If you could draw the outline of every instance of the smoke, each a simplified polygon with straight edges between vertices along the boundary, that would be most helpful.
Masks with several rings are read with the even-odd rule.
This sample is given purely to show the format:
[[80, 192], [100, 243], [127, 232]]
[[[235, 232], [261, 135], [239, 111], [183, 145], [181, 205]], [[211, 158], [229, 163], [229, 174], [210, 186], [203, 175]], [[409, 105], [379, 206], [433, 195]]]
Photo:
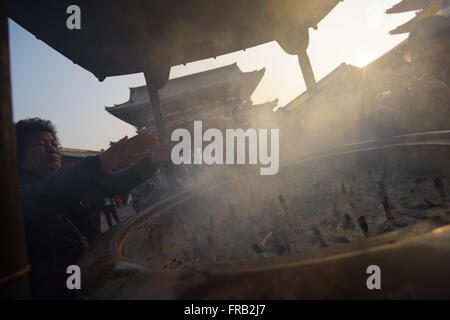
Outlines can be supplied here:
[[[173, 268], [200, 268], [210, 262], [240, 260], [292, 254], [306, 254], [321, 248], [353, 241], [415, 223], [421, 219], [430, 205], [439, 206], [440, 200], [433, 185], [428, 181], [421, 185], [421, 193], [411, 194], [406, 193], [419, 177], [407, 169], [402, 154], [391, 150], [373, 152], [362, 156], [349, 154], [339, 156], [310, 158], [315, 154], [325, 154], [334, 148], [362, 141], [379, 139], [388, 131], [373, 116], [380, 101], [373, 98], [373, 93], [378, 91], [386, 85], [375, 78], [379, 74], [363, 72], [360, 68], [345, 65], [336, 72], [317, 96], [310, 98], [289, 111], [281, 109], [277, 112], [249, 112], [245, 118], [242, 113], [215, 118], [203, 126], [205, 130], [219, 124], [221, 129], [232, 128], [255, 128], [268, 129], [275, 128], [280, 130], [280, 168], [278, 174], [271, 176], [260, 176], [258, 165], [228, 165], [188, 166], [189, 170], [195, 173], [195, 177], [188, 180], [185, 186], [186, 200], [166, 212], [160, 212], [155, 216], [149, 215], [148, 226], [168, 231], [158, 239], [152, 237], [147, 241], [152, 249], [144, 249], [135, 255], [146, 255], [154, 251], [156, 240], [161, 265], [170, 257], [177, 257], [179, 264]], [[142, 234], [135, 234], [126, 243], [131, 248], [142, 239]], [[412, 117], [404, 110], [399, 114], [405, 123]], [[449, 189], [449, 180], [444, 178], [442, 192]], [[436, 120], [426, 124], [429, 128], [436, 127], [440, 123]], [[400, 124], [391, 122], [387, 124], [396, 128]], [[443, 98], [436, 92], [436, 101]]]
[[[141, 226], [142, 230], [132, 235], [125, 245], [130, 249], [144, 238], [150, 249], [141, 248], [135, 255], [152, 256], [151, 265], [167, 268], [200, 267], [204, 263], [296, 254], [306, 254], [321, 248], [361, 239], [416, 222], [424, 217], [428, 205], [440, 205], [434, 187], [428, 183], [422, 185], [420, 194], [406, 194], [417, 178], [402, 162], [404, 158], [391, 150], [373, 152], [362, 156], [349, 154], [337, 157], [327, 157], [305, 160], [316, 154], [324, 154], [340, 146], [368, 140], [384, 139], [388, 135], [449, 129], [440, 107], [448, 103], [448, 90], [436, 83], [427, 82], [425, 86], [415, 86], [404, 81], [410, 73], [404, 65], [387, 62], [373, 68], [362, 69], [343, 64], [320, 82], [318, 94], [311, 97], [306, 94], [293, 101], [288, 109], [280, 108], [275, 112], [255, 108], [244, 112], [240, 110], [224, 110], [203, 121], [203, 129], [216, 128], [225, 133], [225, 129], [280, 129], [280, 170], [275, 176], [261, 176], [257, 165], [193, 165], [187, 166], [193, 174], [184, 187], [186, 198], [162, 212], [147, 209], [149, 220]], [[221, 31], [224, 36], [213, 41], [219, 52], [222, 44], [229, 45], [231, 34], [224, 26]], [[388, 90], [385, 101], [375, 95]], [[372, 22], [372, 28], [378, 28], [377, 15]], [[166, 262], [177, 258], [176, 267]], [[448, 178], [443, 182], [448, 190]], [[193, 43], [197, 39], [193, 33]], [[424, 205], [424, 196], [428, 202]]]

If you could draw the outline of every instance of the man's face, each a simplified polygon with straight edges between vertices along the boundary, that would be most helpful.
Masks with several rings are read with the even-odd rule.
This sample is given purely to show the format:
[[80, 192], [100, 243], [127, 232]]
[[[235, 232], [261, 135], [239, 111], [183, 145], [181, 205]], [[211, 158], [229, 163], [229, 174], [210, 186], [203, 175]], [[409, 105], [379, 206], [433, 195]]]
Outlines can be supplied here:
[[44, 178], [53, 174], [59, 170], [61, 166], [61, 155], [59, 147], [54, 136], [48, 132], [39, 132], [32, 135], [28, 138], [21, 163], [21, 167], [31, 171]]

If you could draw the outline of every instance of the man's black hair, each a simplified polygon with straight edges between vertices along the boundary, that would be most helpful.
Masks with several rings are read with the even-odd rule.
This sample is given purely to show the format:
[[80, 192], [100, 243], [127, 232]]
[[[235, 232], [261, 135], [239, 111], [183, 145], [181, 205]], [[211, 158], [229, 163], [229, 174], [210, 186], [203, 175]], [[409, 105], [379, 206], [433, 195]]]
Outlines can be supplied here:
[[15, 125], [16, 144], [17, 152], [18, 159], [21, 160], [28, 140], [30, 136], [36, 133], [43, 132], [48, 132], [52, 134], [58, 144], [59, 142], [56, 133], [56, 129], [52, 122], [48, 120], [40, 119], [42, 118], [30, 118], [18, 121]]

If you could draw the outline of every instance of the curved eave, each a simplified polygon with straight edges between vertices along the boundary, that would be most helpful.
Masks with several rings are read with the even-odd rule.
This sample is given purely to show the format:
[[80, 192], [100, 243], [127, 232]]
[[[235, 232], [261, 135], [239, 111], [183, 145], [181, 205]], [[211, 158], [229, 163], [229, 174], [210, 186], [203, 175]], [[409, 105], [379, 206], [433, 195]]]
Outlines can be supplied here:
[[[259, 84], [265, 73], [265, 68], [251, 72], [246, 72], [244, 73], [239, 70], [240, 74], [237, 78], [230, 79], [226, 82], [222, 84], [236, 85], [241, 88], [243, 97], [250, 97], [250, 96]], [[144, 86], [136, 87], [130, 88], [130, 97], [128, 101], [121, 104], [117, 104], [112, 107], [105, 106], [105, 108], [109, 113], [115, 114], [123, 110], [129, 110], [134, 107], [141, 105], [139, 104], [135, 104], [133, 100], [134, 92], [143, 89], [147, 90], [145, 85]], [[192, 91], [192, 93], [210, 90], [216, 87], [203, 87]], [[183, 94], [179, 95], [169, 96], [164, 99], [175, 99], [178, 97], [183, 97]], [[182, 78], [177, 78], [173, 81], [181, 79]], [[151, 102], [147, 101], [145, 102], [148, 104]], [[191, 76], [191, 75], [185, 77], [187, 78]]]
[[279, 100], [276, 97], [276, 99], [264, 103], [252, 105], [246, 108], [250, 111], [253, 112], [265, 112], [270, 111], [272, 112], [274, 108], [276, 108], [278, 105]]
[[432, 0], [403, 0], [395, 5], [391, 8], [387, 10], [386, 11], [387, 14], [393, 14], [407, 12], [412, 11], [421, 10], [425, 8], [431, 3], [434, 1]]
[[265, 73], [265, 68], [263, 68], [263, 69], [251, 72], [245, 73], [242, 76], [242, 89], [241, 96], [244, 98], [250, 98], [250, 97], [256, 89], [261, 81]]
[[149, 120], [152, 119], [152, 114], [151, 109], [149, 103], [142, 103], [144, 104], [132, 105], [128, 106], [119, 108], [115, 107], [105, 107], [106, 111], [115, 117], [132, 125], [136, 127], [142, 127], [146, 126]]
[[394, 29], [389, 32], [389, 34], [393, 35], [407, 33], [411, 32], [411, 31], [414, 27], [416, 23], [419, 19], [419, 16], [417, 16], [412, 19]]
[[142, 72], [144, 69], [157, 71], [159, 67], [168, 67], [219, 56], [284, 38], [286, 30], [314, 27], [342, 0], [260, 0], [256, 6], [254, 0], [224, 1], [190, 0], [142, 1], [99, 0], [95, 1], [82, 0], [76, 1], [82, 12], [82, 29], [73, 31], [65, 27], [67, 17], [65, 9], [74, 2], [68, 0], [46, 1], [8, 0], [8, 6], [10, 18], [70, 60], [91, 72], [101, 81], [106, 77]]
[[85, 157], [98, 155], [101, 152], [97, 151], [80, 149], [67, 148], [63, 147], [61, 148], [60, 148], [62, 156], [66, 158], [71, 158], [76, 159], [85, 158]]

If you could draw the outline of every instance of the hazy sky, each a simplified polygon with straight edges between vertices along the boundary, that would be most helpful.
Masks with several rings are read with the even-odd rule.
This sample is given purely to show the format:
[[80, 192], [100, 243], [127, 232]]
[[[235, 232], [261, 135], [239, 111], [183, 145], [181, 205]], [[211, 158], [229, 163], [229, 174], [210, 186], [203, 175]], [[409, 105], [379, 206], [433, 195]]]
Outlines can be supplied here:
[[[107, 147], [110, 140], [117, 140], [125, 135], [135, 135], [135, 128], [105, 112], [104, 107], [125, 102], [129, 99], [129, 88], [146, 84], [143, 75], [139, 74], [107, 78], [101, 83], [89, 72], [76, 65], [22, 28], [10, 20], [9, 26], [10, 36], [10, 51], [14, 121], [35, 116], [51, 120], [56, 125], [62, 145], [66, 147], [89, 149], [96, 150]], [[310, 30], [310, 45], [308, 51], [317, 81], [343, 62], [359, 66], [363, 66], [384, 53], [406, 38], [406, 35], [394, 36], [388, 35], [388, 31], [412, 18], [414, 13], [391, 15], [384, 15], [384, 11], [400, 0], [344, 0], [318, 25], [318, 30]], [[214, 68], [237, 62], [242, 71], [251, 71], [265, 67], [267, 72], [251, 98], [255, 104], [279, 98], [279, 106], [283, 106], [304, 91], [305, 87], [296, 56], [287, 55], [277, 43], [273, 42], [243, 51], [171, 68], [170, 79]]]

